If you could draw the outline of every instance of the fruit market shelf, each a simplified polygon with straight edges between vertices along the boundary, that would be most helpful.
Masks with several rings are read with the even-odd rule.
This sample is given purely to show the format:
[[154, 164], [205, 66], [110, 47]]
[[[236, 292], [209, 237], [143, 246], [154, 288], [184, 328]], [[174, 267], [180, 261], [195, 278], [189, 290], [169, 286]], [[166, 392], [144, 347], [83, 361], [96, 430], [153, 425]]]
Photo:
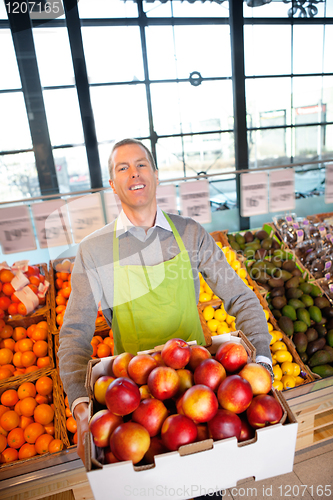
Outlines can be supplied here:
[[333, 376], [326, 379], [321, 379], [303, 386], [283, 392], [298, 422], [298, 429], [296, 447], [297, 451], [333, 438]]

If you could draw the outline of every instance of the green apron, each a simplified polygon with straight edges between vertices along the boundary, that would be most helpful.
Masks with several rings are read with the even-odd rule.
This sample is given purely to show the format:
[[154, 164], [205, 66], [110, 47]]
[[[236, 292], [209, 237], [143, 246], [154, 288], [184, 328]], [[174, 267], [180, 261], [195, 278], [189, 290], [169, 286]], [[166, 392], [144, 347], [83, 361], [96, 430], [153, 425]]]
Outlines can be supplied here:
[[205, 341], [197, 309], [193, 276], [190, 259], [182, 240], [175, 226], [168, 216], [164, 214], [169, 223], [181, 252], [170, 260], [154, 266], [144, 266], [134, 265], [119, 266], [119, 244], [116, 234], [117, 220], [114, 227], [113, 246], [114, 268], [114, 300], [112, 328], [114, 339], [114, 354], [128, 352], [135, 354], [139, 351], [150, 349], [163, 344], [171, 338], [181, 338], [186, 341], [196, 340], [198, 344], [205, 345]]

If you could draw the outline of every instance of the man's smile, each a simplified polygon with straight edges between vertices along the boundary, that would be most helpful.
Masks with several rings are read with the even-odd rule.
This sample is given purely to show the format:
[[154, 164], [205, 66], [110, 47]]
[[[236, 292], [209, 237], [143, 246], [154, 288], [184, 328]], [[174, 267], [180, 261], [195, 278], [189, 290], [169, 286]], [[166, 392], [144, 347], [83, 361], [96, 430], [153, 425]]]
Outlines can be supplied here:
[[133, 191], [133, 190], [137, 190], [142, 189], [146, 186], [143, 184], [137, 184], [135, 185], [130, 187], [129, 189]]

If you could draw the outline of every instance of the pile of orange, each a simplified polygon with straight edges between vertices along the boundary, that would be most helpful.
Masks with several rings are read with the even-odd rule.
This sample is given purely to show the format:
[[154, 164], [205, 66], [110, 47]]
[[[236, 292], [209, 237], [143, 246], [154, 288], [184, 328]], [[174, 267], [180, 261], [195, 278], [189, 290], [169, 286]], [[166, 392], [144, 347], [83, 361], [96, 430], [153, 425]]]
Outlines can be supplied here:
[[51, 366], [51, 360], [48, 354], [48, 326], [46, 321], [41, 321], [36, 324], [32, 324], [28, 328], [20, 327], [14, 327], [5, 323], [3, 319], [0, 319], [0, 380], [14, 376], [29, 373], [39, 369]]
[[8, 463], [17, 460], [30, 458], [38, 454], [53, 453], [63, 449], [63, 442], [59, 439], [55, 439], [53, 392], [53, 382], [51, 377], [46, 376], [42, 376], [34, 382], [25, 382], [19, 385], [17, 389], [8, 389], [2, 392], [0, 400], [0, 463]]
[[[24, 316], [28, 313], [25, 306], [17, 297], [11, 282], [15, 275], [10, 269], [2, 269], [0, 272], [0, 319], [8, 315], [12, 316], [20, 314]], [[45, 277], [41, 274], [38, 266], [28, 266], [28, 270], [23, 273], [29, 280], [30, 284], [28, 285], [37, 296], [38, 294], [38, 288], [40, 284], [45, 282]], [[39, 301], [39, 305], [45, 304], [46, 298], [45, 297], [38, 297]]]
[[99, 335], [94, 335], [92, 339], [91, 343], [93, 350], [92, 358], [101, 358], [110, 356], [114, 354], [114, 342], [112, 329], [110, 329], [109, 336], [104, 338]]
[[67, 394], [65, 397], [65, 408], [66, 424], [66, 428], [69, 433], [69, 437], [71, 444], [77, 444], [77, 425], [76, 421], [73, 416], [69, 407], [69, 404]]

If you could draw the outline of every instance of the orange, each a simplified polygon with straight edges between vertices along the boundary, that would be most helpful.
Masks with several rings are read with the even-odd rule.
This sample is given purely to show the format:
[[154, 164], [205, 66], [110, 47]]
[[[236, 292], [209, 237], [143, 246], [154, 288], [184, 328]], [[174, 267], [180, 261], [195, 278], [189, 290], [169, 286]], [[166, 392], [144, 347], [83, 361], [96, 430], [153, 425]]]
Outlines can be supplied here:
[[31, 417], [34, 415], [34, 411], [37, 405], [37, 402], [34, 397], [26, 397], [20, 401], [20, 410], [21, 414], [27, 417]]
[[60, 326], [62, 326], [64, 320], [64, 316], [63, 313], [61, 313], [57, 315], [56, 318], [56, 323]]
[[69, 404], [68, 397], [66, 394], [65, 399], [64, 401], [66, 406], [69, 407]]
[[49, 356], [44, 356], [46, 357], [39, 357], [37, 360], [37, 365], [39, 368], [43, 368], [51, 365], [51, 361]]
[[30, 396], [34, 398], [36, 394], [36, 389], [35, 384], [34, 384], [31, 382], [23, 382], [19, 387], [17, 391], [19, 399], [23, 399]]
[[78, 438], [78, 434], [76, 431], [75, 434], [73, 436], [73, 444], [77, 444]]
[[63, 446], [63, 442], [59, 439], [53, 439], [49, 444], [48, 450], [50, 453], [54, 453], [62, 450], [64, 445]]
[[22, 428], [18, 427], [10, 431], [7, 437], [8, 446], [12, 448], [18, 449], [19, 448], [26, 442], [24, 436], [24, 432]]
[[40, 435], [44, 434], [45, 431], [43, 425], [37, 422], [33, 422], [26, 427], [24, 431], [24, 435], [25, 439], [28, 443], [35, 443], [35, 442]]
[[23, 367], [27, 367], [36, 364], [37, 357], [33, 351], [28, 350], [28, 351], [23, 352], [22, 355], [21, 360]]
[[68, 417], [66, 421], [66, 427], [68, 431], [73, 433], [77, 432], [77, 425], [76, 420], [72, 417]]
[[35, 399], [37, 402], [37, 404], [48, 404], [49, 400], [48, 402], [48, 397], [46, 396], [41, 395], [37, 393]]
[[114, 344], [114, 340], [110, 337], [106, 337], [105, 339], [104, 337], [103, 343], [107, 345], [112, 349], [112, 348]]
[[72, 416], [72, 414], [71, 410], [67, 407], [65, 409], [65, 415], [67, 418]]
[[15, 291], [14, 287], [10, 284], [12, 283], [4, 283], [2, 290], [5, 295], [10, 297]]
[[26, 443], [19, 449], [18, 457], [20, 460], [30, 458], [36, 455], [37, 453], [34, 444]]
[[50, 405], [46, 404], [41, 404], [36, 407], [34, 411], [34, 418], [35, 422], [37, 422], [43, 425], [45, 425], [49, 424], [53, 421], [54, 415], [54, 411], [53, 409]]
[[93, 349], [92, 357], [95, 357], [97, 354], [97, 345], [92, 345]]
[[1, 296], [0, 299], [0, 308], [2, 311], [6, 311], [11, 303], [11, 301], [9, 297], [5, 296]]
[[57, 289], [61, 289], [62, 287], [63, 281], [59, 278], [58, 277], [55, 281], [55, 288]]
[[10, 350], [14, 351], [15, 345], [15, 340], [11, 338], [7, 338], [1, 341], [1, 347], [10, 349]]
[[40, 279], [36, 276], [31, 276], [27, 279], [29, 279], [30, 283], [38, 287], [40, 283]]
[[0, 281], [2, 281], [2, 283], [10, 283], [14, 277], [15, 276], [10, 270], [4, 269], [0, 271]]
[[20, 422], [19, 427], [25, 430], [27, 426], [34, 422], [33, 418], [22, 415], [20, 418]]
[[13, 376], [13, 372], [8, 368], [2, 367], [0, 367], [0, 380], [3, 380], [12, 376]]
[[71, 293], [71, 287], [69, 286], [65, 287], [67, 288], [62, 288], [62, 294], [65, 298], [69, 298], [69, 297]]
[[35, 448], [37, 453], [40, 454], [44, 454], [48, 452], [49, 450], [49, 445], [54, 438], [50, 435], [48, 434], [44, 434], [40, 436], [39, 436], [36, 441], [35, 444]]
[[16, 369], [13, 373], [14, 376], [21, 375], [25, 373], [26, 369], [27, 368], [16, 368]]
[[46, 341], [42, 340], [37, 340], [33, 346], [33, 351], [36, 355], [38, 357], [43, 357], [47, 355], [48, 353], [48, 344]]
[[45, 430], [46, 433], [50, 435], [54, 436], [55, 432], [55, 428], [53, 424], [51, 423], [52, 424], [48, 424], [44, 426]]
[[[13, 327], [10, 325], [5, 324], [3, 328], [2, 328], [0, 332], [0, 336], [3, 340], [4, 339], [12, 337], [13, 331]], [[1, 306], [0, 308], [1, 310]]]
[[23, 367], [22, 362], [22, 352], [18, 351], [19, 352], [15, 352], [14, 356], [12, 361], [14, 366], [17, 366], [15, 367], [19, 368]]
[[19, 454], [17, 450], [13, 448], [9, 447], [8, 447], [1, 453], [0, 460], [1, 463], [7, 463], [12, 462], [18, 460], [19, 456]]
[[38, 293], [38, 289], [36, 285], [29, 283], [31, 284], [27, 285], [37, 296]]
[[27, 332], [27, 336], [30, 338], [32, 338], [31, 336], [32, 334], [35, 330], [37, 326], [36, 324], [33, 324], [29, 326], [26, 331]]
[[63, 312], [64, 310], [65, 312], [66, 306], [64, 305], [60, 305], [56, 307], [55, 310], [57, 314], [57, 315]]
[[2, 415], [7, 411], [9, 411], [10, 407], [9, 409], [8, 407], [1, 404], [0, 407], [0, 419]]
[[20, 399], [16, 404], [14, 408], [14, 411], [18, 413], [19, 416], [23, 415], [22, 414], [20, 409], [20, 405], [21, 401]]
[[94, 345], [92, 346], [96, 345], [96, 346], [102, 342], [96, 337], [98, 336], [94, 336], [91, 341], [91, 345]]
[[70, 273], [64, 272], [61, 272], [56, 274], [59, 274], [59, 276], [56, 276], [60, 279], [64, 281], [68, 281], [68, 276], [69, 278]]
[[5, 437], [6, 436], [0, 435], [0, 453], [2, 453], [2, 451], [6, 448], [7, 444], [7, 438]]
[[12, 333], [12, 338], [16, 341], [23, 339], [27, 337], [27, 332], [25, 328], [23, 327], [16, 327], [14, 330], [13, 335]]
[[17, 305], [20, 301], [16, 295], [15, 294], [14, 292], [11, 296], [11, 299], [12, 303], [17, 303]]
[[37, 365], [32, 365], [30, 366], [25, 369], [25, 373], [30, 373], [35, 371], [39, 369]]
[[14, 364], [5, 364], [7, 365], [3, 365], [2, 368], [6, 368], [9, 369], [13, 374], [15, 370], [15, 367], [12, 365]]
[[18, 314], [18, 304], [16, 302], [12, 302], [8, 307], [7, 311], [9, 315], [13, 316]]
[[0, 349], [0, 365], [10, 364], [13, 358], [13, 352], [11, 349], [7, 348], [4, 348]]
[[21, 352], [32, 351], [33, 347], [34, 344], [32, 340], [28, 338], [23, 338], [25, 339], [22, 339], [17, 342], [19, 351]]
[[2, 393], [0, 400], [1, 400], [1, 404], [5, 406], [15, 406], [19, 398], [18, 399], [17, 391], [13, 389], [8, 389]]
[[0, 435], [4, 435], [6, 437], [8, 435], [8, 431], [7, 431], [0, 426]]
[[97, 356], [100, 358], [107, 357], [111, 355], [111, 349], [108, 345], [104, 343], [100, 343], [97, 347]]
[[37, 323], [37, 327], [40, 328], [48, 330], [48, 326], [47, 321], [43, 321], [45, 320], [41, 321]]
[[25, 306], [22, 302], [19, 302], [18, 305], [18, 314], [23, 315], [21, 316], [25, 316], [27, 314], [27, 310]]
[[53, 387], [53, 383], [52, 378], [51, 378], [47, 376], [41, 376], [36, 382], [36, 387], [37, 393], [43, 396], [46, 396], [52, 393]]
[[66, 301], [67, 302], [65, 297], [61, 295], [57, 295], [55, 299], [55, 301], [58, 306], [61, 305], [66, 305]]
[[0, 423], [1, 427], [6, 431], [10, 431], [16, 427], [18, 427], [20, 422], [20, 418], [19, 414], [15, 411], [13, 410], [9, 410], [1, 416]]
[[36, 342], [40, 340], [46, 340], [48, 337], [48, 330], [44, 328], [40, 327], [37, 326], [31, 335], [32, 340], [36, 341]]

